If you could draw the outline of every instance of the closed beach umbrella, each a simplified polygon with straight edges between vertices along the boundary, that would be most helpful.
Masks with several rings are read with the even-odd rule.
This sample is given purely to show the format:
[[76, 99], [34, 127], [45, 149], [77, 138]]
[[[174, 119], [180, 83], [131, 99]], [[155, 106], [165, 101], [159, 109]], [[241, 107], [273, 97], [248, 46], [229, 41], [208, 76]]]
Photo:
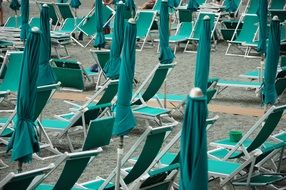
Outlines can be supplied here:
[[206, 96], [203, 96], [202, 91], [198, 88], [193, 88], [188, 98], [184, 116], [182, 130], [180, 146], [180, 190], [208, 190], [208, 180], [207, 157], [207, 150], [206, 127], [207, 109]]
[[15, 11], [15, 15], [17, 15], [17, 11], [19, 10], [21, 5], [20, 4], [18, 0], [12, 0], [10, 4], [10, 8]]
[[235, 12], [236, 12], [238, 8], [238, 6], [235, 1], [236, 0], [225, 0], [225, 4], [224, 2], [225, 6], [225, 10], [228, 12], [232, 12], [230, 13]]
[[30, 28], [29, 23], [28, 25], [29, 19], [29, 0], [21, 0], [21, 11], [22, 21], [20, 37], [21, 40], [25, 40], [27, 38]]
[[266, 48], [267, 30], [267, 20], [268, 4], [267, 0], [259, 0], [259, 7], [257, 11], [257, 13], [259, 20], [259, 40], [257, 48], [257, 51], [263, 54], [266, 53]]
[[110, 54], [110, 58], [103, 69], [106, 74], [106, 76], [112, 79], [115, 79], [119, 77], [120, 66], [121, 64], [121, 59], [120, 57], [123, 45], [124, 35], [124, 13], [123, 15], [124, 9], [124, 5], [122, 1], [121, 1], [117, 4], [114, 25], [114, 30], [112, 36], [112, 41]]
[[40, 47], [39, 68], [39, 72], [37, 84], [39, 86], [45, 85], [52, 84], [56, 82], [56, 78], [51, 67], [49, 63], [49, 61], [51, 57], [51, 39], [50, 35], [49, 8], [47, 4], [44, 4], [41, 11], [40, 16], [40, 20], [41, 40]]
[[103, 25], [102, 8], [102, 0], [95, 0], [95, 9], [96, 25], [96, 31], [97, 29], [96, 37], [94, 41], [93, 46], [100, 49], [103, 48], [104, 48], [106, 42], [105, 39], [103, 32]]
[[161, 6], [160, 9], [160, 24], [159, 28], [160, 46], [160, 53], [159, 60], [161, 64], [169, 64], [173, 62], [175, 56], [172, 50], [169, 46], [169, 21], [168, 4], [166, 0], [162, 0]]
[[279, 60], [280, 52], [280, 22], [277, 16], [274, 16], [272, 21], [270, 25], [270, 29], [268, 45], [266, 55], [266, 60], [264, 74], [264, 84], [263, 93], [265, 97], [264, 100], [264, 104], [269, 105], [267, 104], [272, 104], [276, 103], [277, 95], [275, 87], [275, 82], [278, 64]]
[[82, 3], [78, 0], [71, 0], [70, 4], [72, 8], [74, 8], [75, 13], [75, 17], [77, 17], [77, 10], [81, 4]]
[[17, 119], [16, 123], [14, 127], [15, 130], [8, 144], [7, 151], [13, 149], [12, 154], [12, 160], [17, 161], [20, 163], [26, 163], [32, 161], [32, 154], [39, 151], [39, 147], [38, 138], [34, 122], [36, 119], [34, 115], [37, 92], [37, 81], [39, 66], [38, 67], [39, 53], [39, 47], [41, 38], [40, 33], [38, 28], [33, 28], [28, 37], [25, 45], [24, 54], [21, 72], [20, 79], [19, 88], [17, 96], [17, 113], [16, 117]]
[[188, 4], [187, 9], [193, 12], [193, 11], [197, 11], [199, 9], [199, 5], [197, 1], [198, 0], [189, 0]]
[[199, 43], [197, 53], [196, 63], [195, 74], [195, 84], [194, 82], [195, 87], [199, 87], [202, 91], [204, 95], [205, 93], [206, 95], [209, 72], [210, 62], [211, 41], [210, 19], [209, 16], [206, 15], [203, 19], [203, 29], [200, 34]]

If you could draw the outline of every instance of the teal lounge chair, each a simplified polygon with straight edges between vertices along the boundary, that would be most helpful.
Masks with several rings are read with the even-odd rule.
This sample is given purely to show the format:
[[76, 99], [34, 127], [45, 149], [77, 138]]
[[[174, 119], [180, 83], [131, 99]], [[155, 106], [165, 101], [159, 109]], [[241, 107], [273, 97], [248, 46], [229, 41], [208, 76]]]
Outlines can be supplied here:
[[[71, 151], [75, 151], [70, 137], [70, 135], [78, 133], [83, 133], [85, 138], [87, 135], [87, 126], [91, 121], [101, 117], [105, 115], [111, 115], [110, 110], [112, 106], [112, 101], [117, 93], [118, 87], [118, 80], [109, 80], [100, 88], [96, 91], [92, 97], [82, 105], [78, 105], [74, 103], [66, 101], [64, 102], [73, 106], [73, 108], [70, 108], [70, 111], [71, 112], [59, 115], [55, 115], [55, 119], [45, 119], [47, 118], [41, 120], [41, 124], [44, 128], [46, 130], [59, 132], [58, 138], [67, 137], [69, 147]], [[76, 126], [82, 126], [82, 130], [73, 130]], [[96, 98], [100, 98], [95, 102], [94, 102]]]
[[51, 164], [47, 167], [46, 167], [29, 171], [16, 174], [13, 172], [10, 173], [0, 181], [0, 189], [3, 190], [16, 190], [14, 189], [21, 190], [26, 190], [30, 185], [33, 182], [42, 180], [43, 177], [50, 171], [54, 168], [54, 164]]
[[75, 17], [72, 11], [71, 7], [69, 3], [55, 3], [54, 5], [57, 9], [61, 18], [63, 21], [67, 19], [68, 18], [73, 18]]
[[[78, 44], [82, 47], [87, 47], [93, 40], [96, 36], [96, 26], [95, 28], [96, 23], [95, 10], [95, 6], [82, 20], [76, 27], [73, 32], [77, 32], [78, 31], [82, 32], [85, 37], [89, 38], [89, 40], [85, 43], [81, 42], [74, 37], [72, 35], [72, 39]], [[109, 24], [114, 15], [115, 14], [113, 9], [106, 5], [105, 4], [102, 8], [102, 12], [103, 22], [104, 23], [103, 27], [104, 27]]]
[[20, 28], [22, 23], [22, 17], [20, 16], [11, 16], [13, 17], [9, 17], [6, 22], [5, 21], [4, 27], [15, 28]]
[[199, 14], [196, 20], [194, 25], [190, 36], [189, 37], [187, 44], [186, 44], [184, 52], [193, 52], [188, 50], [188, 47], [191, 42], [198, 42], [201, 31], [203, 27], [203, 19], [205, 16], [209, 16], [210, 18], [210, 19], [211, 37], [216, 44], [215, 39], [213, 34], [214, 34], [218, 21], [220, 17], [220, 13], [213, 13], [203, 12], [199, 12]]
[[181, 6], [177, 8], [178, 12], [179, 19], [179, 23], [186, 22], [191, 22], [193, 21], [191, 11], [186, 8], [188, 7], [182, 6]]
[[[267, 141], [275, 129], [284, 113], [286, 107], [285, 105], [276, 107], [272, 106], [249, 130], [241, 139], [235, 142], [229, 138], [223, 139], [214, 142], [210, 144], [218, 148], [208, 152], [210, 158], [215, 159], [220, 161], [209, 160], [209, 176], [218, 177], [222, 178], [220, 185], [223, 186], [231, 180], [245, 168], [250, 165], [247, 175], [233, 181], [234, 185], [256, 186], [267, 185], [285, 178], [283, 174], [278, 174], [264, 168], [263, 165], [284, 148], [285, 143], [283, 143], [272, 141]], [[240, 159], [245, 160], [242, 164], [237, 162], [227, 162], [235, 159]], [[254, 166], [258, 168], [258, 173], [252, 173]], [[253, 140], [249, 137], [254, 134], [256, 134]], [[273, 168], [279, 170], [279, 168]], [[266, 173], [263, 171], [269, 171]]]
[[83, 68], [82, 64], [79, 62], [75, 60], [55, 59], [50, 60], [54, 72], [59, 82], [60, 80], [61, 84], [61, 87], [62, 85], [63, 89], [74, 90], [72, 89], [83, 91], [85, 88], [84, 82], [85, 80], [86, 79], [90, 81], [97, 75], [97, 72], [92, 72], [90, 68]]
[[257, 12], [259, 5], [259, 1], [257, 0], [248, 0], [247, 4], [245, 8], [244, 14], [255, 15], [257, 14]]
[[[122, 159], [122, 167], [126, 164], [128, 160], [145, 140], [145, 142], [137, 161], [134, 166], [130, 168], [122, 169], [122, 178], [121, 185], [135, 190], [137, 186], [136, 186], [140, 179], [146, 175], [154, 166], [157, 161], [154, 160], [156, 156], [160, 150], [163, 144], [166, 135], [169, 133], [173, 126], [166, 126], [162, 127], [158, 127], [156, 128], [148, 127], [142, 135], [138, 139], [135, 143], [124, 156]], [[116, 174], [117, 168], [115, 168], [111, 173], [106, 180], [98, 177], [94, 180], [79, 184], [80, 185], [86, 188], [93, 190], [101, 188], [108, 189], [113, 189], [115, 184], [110, 181], [114, 178]]]
[[[154, 120], [158, 125], [162, 125], [163, 123], [162, 117], [163, 118], [164, 118], [169, 122], [176, 122], [170, 114], [170, 110], [165, 109], [159, 100], [157, 102], [159, 106], [160, 107], [154, 107], [146, 105], [148, 101], [154, 97], [161, 87], [167, 78], [168, 75], [174, 67], [176, 63], [168, 64], [160, 64], [159, 62], [151, 72], [144, 82], [141, 85], [133, 95], [131, 102], [132, 102], [132, 109], [134, 114], [140, 117]], [[144, 91], [143, 88], [147, 88]]]
[[[45, 177], [38, 181], [31, 184], [31, 186], [26, 190], [51, 190], [51, 189], [55, 190], [59, 189], [60, 190], [80, 190], [81, 188], [74, 187], [74, 186], [90, 162], [100, 151], [96, 150], [93, 150], [89, 151], [85, 151], [73, 153], [66, 153], [61, 156], [55, 163], [55, 166]], [[49, 184], [43, 183], [44, 180], [51, 175], [53, 175], [55, 172], [59, 167], [59, 166], [64, 163], [65, 163], [62, 171], [58, 179], [55, 184]]]
[[42, 1], [36, 0], [36, 4], [38, 5], [39, 10], [41, 10], [41, 9], [43, 5], [43, 4], [47, 4], [49, 8], [49, 14], [51, 20], [52, 18], [52, 26], [53, 24], [56, 28], [59, 25], [60, 21], [59, 13], [58, 12], [55, 7], [55, 4], [52, 2]]
[[150, 33], [151, 28], [153, 23], [155, 19], [156, 13], [155, 11], [141, 10], [136, 12], [136, 17], [135, 15], [137, 30], [136, 36], [137, 40], [137, 43], [142, 43], [140, 47], [139, 44], [138, 44], [139, 48], [136, 50], [141, 51], [142, 51], [147, 41], [147, 38], [150, 37], [152, 41], [152, 39]]

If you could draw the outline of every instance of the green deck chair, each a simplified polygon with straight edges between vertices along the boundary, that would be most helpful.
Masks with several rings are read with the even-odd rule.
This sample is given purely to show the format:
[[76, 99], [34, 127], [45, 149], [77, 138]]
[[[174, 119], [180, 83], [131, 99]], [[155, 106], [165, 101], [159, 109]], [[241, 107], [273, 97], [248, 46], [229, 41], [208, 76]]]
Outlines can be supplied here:
[[[237, 35], [239, 35], [243, 24], [237, 20], [226, 20], [222, 21], [222, 23], [221, 32], [224, 39], [225, 40], [230, 41], [232, 39], [233, 35], [236, 31]], [[235, 38], [233, 40], [237, 39], [236, 38], [236, 35]]]
[[[40, 121], [45, 130], [56, 131], [60, 132], [59, 138], [65, 137], [67, 138], [69, 147], [71, 151], [75, 151], [70, 137], [71, 134], [82, 132], [84, 133], [84, 137], [86, 137], [87, 131], [87, 126], [91, 121], [101, 117], [106, 114], [110, 116], [110, 111], [112, 104], [113, 99], [117, 93], [118, 87], [118, 80], [108, 80], [102, 87], [98, 89], [90, 99], [82, 105], [77, 105], [77, 104], [66, 101], [65, 102], [73, 106], [75, 108], [70, 108], [71, 112], [69, 113], [58, 115], [55, 116], [55, 119], [44, 119]], [[72, 131], [72, 129], [76, 126], [82, 126], [84, 130], [80, 130]], [[99, 98], [95, 104], [94, 100], [97, 98]]]
[[251, 14], [256, 15], [257, 13], [257, 12], [259, 5], [259, 1], [257, 0], [249, 0], [246, 6], [245, 11], [244, 13], [247, 14]]
[[82, 20], [82, 18], [66, 18], [62, 25], [61, 26], [58, 30], [54, 30], [57, 32], [62, 33], [66, 33], [71, 34], [75, 29], [78, 23], [79, 24]]
[[10, 173], [0, 181], [0, 189], [3, 190], [26, 190], [30, 185], [33, 181], [33, 180], [40, 181], [47, 173], [53, 169], [54, 165], [52, 164], [51, 164], [47, 167], [41, 168], [25, 172], [16, 174], [13, 172]]
[[194, 21], [192, 19], [192, 12], [185, 7], [178, 7], [177, 11], [178, 10], [179, 21], [180, 23], [185, 22], [190, 22]]
[[286, 0], [271, 0], [270, 3], [269, 7], [269, 11], [282, 10], [283, 10], [285, 5], [286, 5]]
[[[163, 124], [162, 117], [166, 118], [169, 122], [176, 122], [170, 114], [170, 110], [165, 109], [163, 105], [162, 105], [160, 101], [157, 101], [159, 105], [159, 107], [147, 106], [147, 102], [154, 97], [164, 83], [167, 78], [168, 74], [169, 74], [176, 64], [175, 63], [169, 64], [160, 64], [159, 62], [151, 72], [144, 82], [141, 85], [133, 95], [131, 102], [132, 102], [132, 109], [135, 114], [140, 117], [147, 118], [154, 120], [158, 125], [162, 125]], [[143, 88], [147, 88], [144, 91]]]
[[[74, 41], [82, 47], [87, 47], [93, 40], [96, 36], [96, 26], [95, 28], [96, 23], [95, 10], [95, 6], [82, 20], [76, 27], [73, 32], [79, 31], [83, 33], [83, 35], [89, 38], [90, 40], [87, 41], [87, 43], [80, 42], [80, 41], [73, 37], [72, 38]], [[104, 25], [102, 26], [104, 27], [109, 24], [110, 20], [113, 18], [114, 14], [114, 10], [109, 7], [110, 6], [104, 5], [102, 8], [102, 17]]]
[[218, 21], [218, 20], [220, 17], [220, 13], [216, 13], [200, 12], [194, 25], [190, 37], [189, 35], [189, 39], [185, 47], [184, 53], [185, 52], [190, 52], [187, 49], [191, 41], [195, 41], [197, 42], [199, 41], [199, 37], [202, 29], [203, 29], [203, 20], [204, 16], [209, 16], [210, 18], [211, 37], [215, 42], [214, 36], [213, 34], [214, 34]]
[[22, 17], [20, 16], [11, 16], [13, 17], [9, 17], [6, 22], [5, 21], [4, 27], [15, 28], [20, 28], [22, 24]]
[[100, 68], [98, 77], [96, 83], [96, 87], [100, 87], [108, 78], [104, 72], [103, 69], [108, 60], [109, 60], [110, 56], [110, 50], [102, 50], [90, 49], [90, 52], [92, 56], [94, 61], [98, 64], [99, 68]]
[[55, 3], [55, 8], [56, 6], [60, 14], [60, 16], [62, 20], [66, 20], [68, 18], [74, 18], [74, 15], [72, 11], [71, 7], [69, 3]]
[[40, 17], [32, 17], [29, 22], [30, 27], [33, 28], [31, 27], [36, 27], [40, 28]]
[[[96, 150], [92, 150], [90, 151], [85, 151], [73, 153], [66, 153], [62, 156], [55, 162], [55, 166], [45, 177], [38, 181], [34, 183], [32, 183], [28, 190], [35, 190], [33, 189], [40, 190], [68, 190], [72, 189], [75, 190], [79, 190], [80, 188], [73, 187], [76, 183], [90, 162], [100, 151]], [[58, 179], [55, 184], [51, 185], [51, 184], [42, 183], [45, 179], [54, 173], [59, 167], [59, 166], [64, 163], [64, 167]]]
[[139, 49], [136, 50], [141, 51], [142, 51], [147, 41], [148, 35], [151, 39], [150, 32], [151, 28], [153, 23], [155, 19], [156, 13], [155, 11], [141, 10], [142, 11], [137, 11], [136, 14], [135, 18], [136, 20], [137, 31], [136, 35], [137, 41], [138, 43], [142, 43]]
[[[129, 186], [131, 190], [133, 185], [135, 185], [137, 180], [144, 176], [144, 174], [149, 172], [154, 165], [152, 166], [154, 159], [159, 152], [164, 142], [165, 137], [167, 133], [169, 133], [172, 128], [173, 127], [167, 126], [163, 127], [159, 127], [155, 128], [149, 127], [145, 131], [137, 141], [124, 156], [122, 159], [122, 166], [127, 163], [128, 160], [134, 153], [143, 142], [145, 139], [145, 142], [137, 161], [134, 166], [125, 170], [126, 174], [123, 178], [124, 184]], [[105, 189], [114, 189], [114, 185], [110, 182], [116, 175], [117, 168], [115, 168], [106, 180], [99, 178], [96, 180], [91, 181], [80, 184], [84, 187], [91, 189], [98, 189], [100, 186]]]
[[[226, 51], [226, 55], [242, 56], [246, 56], [246, 55], [248, 48], [256, 45], [256, 42], [254, 42], [255, 37], [259, 27], [258, 21], [259, 23], [258, 16], [256, 15], [242, 15], [240, 19], [232, 37], [228, 44], [228, 47]], [[239, 49], [240, 50], [239, 53], [230, 53], [231, 47], [232, 45], [236, 45]], [[242, 22], [243, 24], [243, 25], [241, 29], [239, 28]], [[241, 53], [242, 51], [242, 55]]]
[[49, 14], [51, 20], [52, 18], [52, 25], [57, 26], [58, 26], [59, 22], [59, 19], [58, 12], [55, 7], [55, 4], [52, 2], [47, 2], [36, 0], [36, 4], [38, 5], [39, 10], [41, 10], [41, 9], [43, 5], [43, 4], [47, 4], [49, 8]]
[[75, 89], [82, 91], [85, 89], [84, 81], [86, 79], [90, 81], [94, 78], [97, 73], [98, 72], [93, 72], [88, 68], [83, 68], [82, 64], [79, 61], [75, 60], [55, 59], [53, 59], [49, 62], [51, 62], [53, 70], [59, 82], [60, 81], [61, 82], [61, 86], [66, 89], [70, 88]]
[[[235, 159], [242, 158], [246, 160], [245, 164], [239, 165], [245, 167], [251, 163], [252, 163], [249, 173], [252, 173], [253, 166], [256, 164], [258, 168], [261, 168], [264, 163], [272, 158], [276, 154], [286, 145], [283, 143], [272, 141], [267, 141], [275, 129], [284, 113], [286, 106], [279, 106], [277, 107], [273, 106], [259, 119], [239, 141], [235, 142], [229, 138], [224, 139], [216, 141], [210, 144], [214, 146], [219, 148], [212, 150], [208, 152], [210, 158], [214, 159], [223, 160], [231, 160]], [[220, 182], [222, 186], [238, 173], [237, 168], [232, 171], [232, 177], [223, 177], [223, 181]], [[236, 183], [236, 185], [252, 185], [256, 186], [255, 181], [254, 183], [255, 178], [249, 181]], [[264, 176], [271, 175], [271, 173], [267, 174], [260, 173], [259, 176]], [[249, 137], [257, 132], [253, 140]], [[280, 180], [285, 178], [283, 175], [279, 175]], [[254, 176], [258, 179], [257, 175]], [[248, 180], [251, 176], [248, 176]], [[269, 180], [267, 183], [271, 183]], [[259, 183], [256, 184], [259, 186]]]

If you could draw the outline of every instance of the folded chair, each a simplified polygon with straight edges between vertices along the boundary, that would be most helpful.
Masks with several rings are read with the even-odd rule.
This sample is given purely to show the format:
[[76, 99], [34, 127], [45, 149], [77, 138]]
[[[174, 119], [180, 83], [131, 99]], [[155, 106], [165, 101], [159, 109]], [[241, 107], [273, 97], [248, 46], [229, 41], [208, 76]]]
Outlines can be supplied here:
[[15, 28], [20, 28], [22, 24], [22, 17], [20, 16], [12, 16], [8, 18], [4, 25], [4, 27]]
[[[131, 102], [132, 102], [132, 109], [134, 114], [143, 118], [147, 119], [151, 119], [155, 121], [158, 125], [162, 125], [164, 123], [163, 122], [162, 118], [166, 118], [169, 122], [176, 122], [170, 114], [170, 110], [165, 109], [159, 100], [157, 102], [159, 106], [160, 107], [155, 107], [147, 105], [148, 101], [154, 97], [164, 83], [167, 78], [168, 75], [174, 67], [176, 63], [168, 64], [160, 64], [159, 62], [151, 72], [144, 82], [142, 84], [133, 95]], [[144, 91], [143, 88], [147, 88]]]
[[60, 80], [61, 84], [61, 87], [62, 85], [63, 89], [74, 90], [72, 89], [83, 91], [85, 88], [84, 82], [85, 80], [86, 79], [90, 81], [94, 78], [97, 73], [98, 72], [92, 72], [90, 68], [83, 68], [82, 64], [78, 61], [74, 60], [54, 59], [53, 58], [50, 62], [52, 66], [54, 72], [59, 82]]
[[0, 181], [0, 189], [3, 190], [16, 190], [14, 189], [21, 190], [26, 190], [30, 185], [33, 182], [42, 180], [43, 177], [50, 171], [54, 168], [54, 164], [50, 164], [50, 165], [46, 167], [33, 170], [16, 174], [13, 172], [10, 173], [4, 178]]
[[[142, 51], [147, 41], [148, 36], [149, 37], [151, 38], [150, 32], [152, 25], [155, 19], [156, 13], [155, 11], [141, 10], [136, 12], [136, 17], [135, 15], [137, 29], [137, 33], [136, 35], [138, 47], [137, 51]], [[138, 43], [142, 43], [140, 47]], [[149, 39], [151, 40], [153, 39]]]
[[[121, 176], [120, 185], [126, 189], [137, 189], [137, 180], [140, 180], [140, 178], [145, 176], [145, 174], [149, 172], [152, 167], [153, 169], [154, 159], [159, 152], [163, 144], [166, 135], [169, 133], [173, 126], [165, 126], [163, 127], [155, 127], [157, 128], [148, 127], [145, 131], [136, 142], [129, 150], [122, 159], [121, 165], [124, 166], [127, 162], [130, 157], [133, 156], [134, 152], [137, 151], [138, 147], [145, 141], [144, 145], [140, 154], [137, 161], [133, 167], [121, 170]], [[110, 181], [116, 176], [117, 167], [115, 168], [108, 177], [109, 178], [105, 179], [98, 177], [94, 180], [79, 184], [80, 185], [89, 189], [99, 189], [104, 188], [109, 189], [113, 189], [115, 184]]]
[[[77, 133], [83, 133], [85, 138], [87, 133], [87, 125], [93, 120], [101, 117], [104, 115], [110, 115], [110, 111], [112, 104], [113, 99], [117, 93], [118, 87], [118, 80], [109, 80], [100, 88], [95, 92], [93, 96], [89, 98], [89, 100], [82, 105], [77, 105], [77, 104], [66, 101], [65, 102], [73, 106], [70, 110], [72, 112], [55, 116], [55, 119], [42, 119], [41, 124], [46, 130], [59, 132], [58, 138], [67, 137], [69, 147], [71, 151], [75, 151], [70, 137], [70, 135]], [[83, 130], [73, 130], [76, 126], [82, 126]], [[93, 101], [97, 98], [99, 98], [96, 103]]]
[[214, 37], [214, 33], [219, 19], [220, 17], [220, 13], [215, 13], [203, 12], [199, 12], [199, 14], [195, 23], [192, 30], [191, 34], [185, 47], [184, 53], [185, 52], [193, 52], [188, 50], [188, 47], [191, 42], [197, 42], [199, 41], [199, 37], [202, 29], [203, 29], [203, 20], [204, 16], [209, 16], [210, 18], [211, 37], [213, 40], [215, 44], [216, 42], [216, 41]]
[[[258, 23], [258, 16], [256, 15], [242, 15], [232, 37], [232, 38], [228, 43], [228, 47], [226, 51], [226, 55], [239, 56], [247, 56], [250, 52], [251, 47], [253, 47], [258, 42], [255, 42], [255, 38], [258, 31], [259, 24]], [[231, 47], [232, 45], [236, 45], [239, 49], [239, 53], [238, 53], [231, 51]], [[241, 29], [238, 29], [240, 23], [244, 23]]]
[[[209, 161], [209, 175], [215, 177], [222, 177], [221, 186], [225, 185], [229, 181], [250, 164], [249, 173], [246, 177], [234, 180], [233, 185], [239, 185], [256, 186], [267, 185], [285, 178], [285, 176], [283, 175], [273, 173], [272, 169], [263, 168], [263, 165], [268, 161], [282, 149], [282, 153], [285, 143], [281, 143], [276, 141], [269, 141], [269, 138], [275, 129], [284, 113], [286, 105], [276, 107], [273, 106], [259, 119], [239, 141], [235, 142], [229, 138], [224, 139], [213, 142], [211, 145], [219, 148], [207, 152], [212, 160]], [[237, 162], [228, 162], [235, 159], [247, 160], [241, 164]], [[254, 165], [260, 172], [253, 174]], [[274, 170], [280, 169], [278, 165], [278, 169], [274, 163]], [[253, 141], [251, 137], [255, 132], [255, 135]], [[266, 171], [268, 173], [262, 173]], [[221, 162], [215, 160], [220, 160]]]
[[56, 26], [55, 27], [55, 28], [59, 25], [60, 21], [59, 23], [60, 19], [59, 14], [55, 7], [55, 4], [53, 2], [43, 1], [36, 0], [36, 3], [40, 11], [41, 9], [43, 5], [43, 4], [47, 4], [49, 8], [49, 15], [51, 20], [52, 18], [52, 25]]
[[[43, 178], [31, 184], [31, 186], [26, 190], [32, 190], [36, 189], [41, 190], [57, 189], [66, 190], [70, 189], [79, 190], [80, 188], [73, 187], [80, 177], [90, 162], [100, 151], [96, 150], [92, 150], [90, 151], [85, 151], [73, 153], [64, 153], [55, 163], [55, 167]], [[55, 172], [59, 167], [59, 166], [64, 163], [64, 167], [58, 179], [55, 184], [49, 184], [43, 183], [43, 181]]]
[[[88, 37], [89, 39], [85, 45], [83, 42], [81, 42], [74, 37], [72, 35], [71, 37], [74, 41], [82, 47], [87, 47], [93, 40], [96, 36], [96, 27], [95, 6], [82, 20], [76, 27], [73, 31], [74, 32], [78, 32], [76, 31], [82, 32], [84, 36]], [[104, 27], [109, 24], [114, 15], [114, 10], [112, 10], [109, 6], [105, 5], [102, 8], [102, 17], [104, 25], [102, 26]]]
[[[37, 96], [35, 106], [35, 110], [34, 121], [36, 125], [37, 123], [37, 129], [40, 135], [40, 146], [41, 150], [47, 150], [42, 152], [47, 153], [48, 150], [53, 155], [44, 156], [40, 153], [33, 155], [38, 159], [43, 160], [57, 156], [61, 154], [53, 145], [53, 144], [45, 130], [40, 124], [40, 122], [41, 114], [48, 103], [51, 99], [56, 90], [60, 87], [60, 83], [56, 83], [58, 84], [54, 84], [42, 86], [37, 87]], [[16, 107], [13, 111], [12, 109], [12, 114], [8, 117], [1, 117], [1, 123], [0, 125], [3, 126], [0, 130], [0, 137], [1, 137], [0, 141], [5, 144], [8, 144], [8, 141], [3, 138], [8, 137], [9, 137], [13, 131], [12, 125], [13, 127], [17, 119], [16, 116]], [[9, 111], [4, 111], [7, 112]]]

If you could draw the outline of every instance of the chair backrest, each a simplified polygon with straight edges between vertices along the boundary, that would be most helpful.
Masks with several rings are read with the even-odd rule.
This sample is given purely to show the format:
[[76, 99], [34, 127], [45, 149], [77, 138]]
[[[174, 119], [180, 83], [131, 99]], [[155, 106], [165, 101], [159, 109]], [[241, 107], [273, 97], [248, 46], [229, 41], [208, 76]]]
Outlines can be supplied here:
[[0, 189], [3, 190], [26, 190], [35, 178], [40, 176], [44, 177], [42, 176], [46, 174], [55, 166], [52, 164], [47, 167], [42, 168], [33, 170], [30, 171], [17, 174], [16, 174], [12, 172], [8, 174], [5, 178], [0, 181]]
[[[245, 15], [243, 19], [243, 24], [242, 28], [235, 41], [240, 42], [249, 42], [249, 43], [253, 42], [254, 38], [255, 35], [258, 29], [258, 17], [255, 15]], [[236, 33], [233, 35], [237, 35]]]
[[82, 148], [83, 151], [98, 148], [109, 144], [112, 136], [113, 126], [114, 122], [114, 118], [112, 117], [104, 117], [106, 118], [102, 118], [94, 120], [93, 120], [90, 122], [86, 138]]
[[40, 18], [38, 17], [32, 17], [29, 22], [30, 27], [33, 28], [31, 27], [36, 27], [40, 28]]
[[49, 15], [52, 20], [52, 25], [56, 25], [58, 22], [58, 18], [57, 11], [56, 11], [54, 3], [48, 2], [42, 2], [36, 1], [36, 3], [40, 5], [39, 8], [40, 8], [44, 5], [42, 4], [47, 4], [49, 8]]
[[[77, 27], [80, 30], [86, 35], [89, 36], [93, 36], [96, 32], [96, 27], [95, 27], [97, 20], [95, 16], [95, 7], [82, 21]], [[113, 14], [113, 13], [112, 9], [105, 5], [103, 5], [102, 8], [102, 17], [104, 25], [105, 26], [109, 21]]]
[[6, 91], [8, 90], [12, 92], [16, 93], [18, 89], [20, 78], [21, 69], [23, 54], [23, 52], [17, 51], [14, 52], [8, 52], [7, 51], [5, 59], [8, 61], [6, 63], [2, 65], [2, 67], [6, 66], [6, 72], [3, 80], [0, 86], [0, 90], [2, 91]]
[[259, 5], [259, 0], [249, 0], [249, 2], [247, 6], [246, 7], [245, 14], [257, 14], [257, 12]]
[[67, 60], [57, 59], [53, 59], [52, 62], [52, 68], [59, 82], [60, 81], [61, 82], [61, 86], [66, 87], [77, 88], [75, 89], [83, 90], [84, 88], [83, 72], [81, 67], [79, 63], [75, 60]]
[[176, 34], [177, 35], [181, 36], [188, 37], [191, 35], [192, 29], [192, 22], [181, 22], [179, 29]]
[[192, 22], [192, 15], [190, 10], [185, 8], [178, 8], [179, 20], [181, 22]]
[[62, 25], [62, 27], [57, 31], [61, 32], [70, 33], [74, 30], [78, 23], [79, 24], [82, 20], [82, 18], [66, 18]]
[[210, 18], [210, 25], [211, 33], [213, 34], [212, 30], [213, 31], [214, 30], [216, 19], [216, 15], [212, 13], [205, 13], [201, 12], [198, 17], [194, 26], [192, 33], [191, 38], [198, 40], [200, 36], [200, 34], [203, 29], [203, 20], [204, 16], [209, 16]]
[[146, 38], [148, 35], [156, 15], [154, 11], [139, 11], [140, 12], [137, 12], [136, 17], [137, 23], [136, 21], [137, 31], [136, 37], [142, 39]]
[[[150, 99], [154, 97], [157, 92], [158, 92], [165, 80], [168, 74], [175, 65], [176, 64], [159, 64], [158, 67], [155, 68], [155, 72], [153, 69], [152, 75], [145, 80], [142, 84], [141, 89], [146, 85], [149, 80], [150, 82], [148, 86], [141, 96], [144, 101], [144, 102], [141, 101], [141, 99], [139, 99], [132, 103], [132, 105], [139, 105], [150, 100]], [[139, 93], [141, 92], [137, 93], [136, 92], [136, 97]], [[151, 78], [152, 76], [152, 80]], [[140, 87], [139, 88], [140, 90]]]
[[270, 3], [269, 10], [283, 10], [286, 3], [286, 0], [271, 0]]
[[13, 17], [9, 17], [4, 25], [4, 27], [7, 27], [20, 28], [22, 24], [22, 17], [20, 16], [11, 16]]
[[64, 19], [64, 20], [68, 18], [74, 18], [73, 11], [72, 13], [71, 7], [69, 3], [55, 3], [55, 7], [56, 5], [58, 9], [60, 14], [61, 14], [62, 19]]
[[110, 58], [110, 51], [96, 51], [95, 53], [97, 57], [98, 63], [102, 69], [103, 67], [104, 69], [105, 65]]

